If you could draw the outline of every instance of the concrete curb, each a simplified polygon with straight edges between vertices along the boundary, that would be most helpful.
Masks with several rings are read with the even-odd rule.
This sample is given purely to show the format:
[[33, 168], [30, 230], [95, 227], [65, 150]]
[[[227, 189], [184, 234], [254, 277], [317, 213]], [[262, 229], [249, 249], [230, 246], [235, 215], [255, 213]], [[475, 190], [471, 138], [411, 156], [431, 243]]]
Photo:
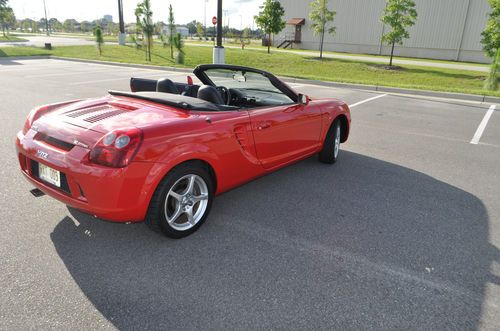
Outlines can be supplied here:
[[4, 57], [0, 57], [0, 62], [5, 59], [5, 60], [9, 61], [24, 60], [29, 59], [27, 60], [36, 59], [50, 59], [51, 57], [51, 55], [37, 55], [35, 56], [20, 56], [12, 57], [8, 56]]
[[158, 70], [165, 71], [192, 73], [193, 69], [186, 68], [168, 67], [164, 66], [148, 65], [140, 64], [124, 63], [107, 61], [93, 60], [73, 58], [69, 58], [54, 56], [50, 56], [51, 59], [54, 59], [74, 62], [78, 62], [98, 64], [102, 64], [114, 66], [129, 67], [133, 68], [146, 69]]
[[[312, 85], [368, 91], [388, 93], [413, 95], [471, 101], [485, 103], [495, 103], [500, 104], [500, 98], [491, 96], [467, 94], [447, 92], [440, 92], [424, 90], [406, 89], [380, 86], [357, 84], [343, 83], [313, 80], [297, 78], [283, 77], [279, 77], [284, 81], [288, 83], [303, 84]], [[30, 58], [31, 59], [47, 59], [47, 58], [67, 61], [89, 63], [109, 65], [143, 69], [147, 69], [187, 73], [192, 73], [192, 69], [151, 65], [136, 64], [84, 59], [60, 57], [49, 55], [47, 56], [19, 57], [8, 57], [13, 60]]]

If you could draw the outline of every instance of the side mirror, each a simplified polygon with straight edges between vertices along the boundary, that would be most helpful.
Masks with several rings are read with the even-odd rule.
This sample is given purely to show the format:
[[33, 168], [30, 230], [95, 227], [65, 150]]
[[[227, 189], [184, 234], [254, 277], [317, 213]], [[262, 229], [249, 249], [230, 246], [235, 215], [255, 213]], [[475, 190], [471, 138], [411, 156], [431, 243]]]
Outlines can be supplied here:
[[298, 97], [298, 103], [302, 105], [308, 105], [309, 101], [309, 97], [308, 96], [303, 94], [299, 94]]

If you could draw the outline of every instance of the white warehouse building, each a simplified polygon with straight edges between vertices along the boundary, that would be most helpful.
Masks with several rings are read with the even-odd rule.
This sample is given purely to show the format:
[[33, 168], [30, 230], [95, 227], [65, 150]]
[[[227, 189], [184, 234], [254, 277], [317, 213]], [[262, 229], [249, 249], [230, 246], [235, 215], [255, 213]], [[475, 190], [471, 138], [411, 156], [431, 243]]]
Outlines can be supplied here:
[[[491, 10], [487, 0], [415, 0], [418, 17], [416, 25], [410, 28], [410, 38], [404, 41], [403, 46], [396, 46], [395, 55], [400, 56], [489, 63], [489, 59], [484, 55], [480, 41], [482, 32], [487, 22], [487, 15]], [[329, 0], [329, 9], [337, 12], [334, 23], [337, 29], [335, 36], [326, 34], [325, 38], [324, 49], [332, 51], [384, 55], [390, 54], [390, 47], [381, 43], [381, 35], [389, 28], [381, 23], [380, 19], [386, 4], [386, 0]], [[314, 35], [310, 27], [311, 22], [309, 18], [310, 6], [311, 1], [297, 0], [279, 0], [285, 9], [285, 18], [287, 26], [274, 40], [274, 45], [283, 47], [287, 45], [286, 40], [291, 42], [290, 46], [294, 48], [311, 49], [319, 49], [319, 36]]]

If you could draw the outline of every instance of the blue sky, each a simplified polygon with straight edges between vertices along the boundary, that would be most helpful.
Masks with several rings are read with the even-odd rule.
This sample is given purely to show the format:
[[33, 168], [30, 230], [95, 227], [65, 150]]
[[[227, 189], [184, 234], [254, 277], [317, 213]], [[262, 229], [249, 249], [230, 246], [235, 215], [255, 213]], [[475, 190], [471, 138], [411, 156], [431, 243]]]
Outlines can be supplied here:
[[[55, 17], [62, 21], [68, 18], [73, 18], [79, 21], [84, 20], [93, 20], [107, 14], [113, 15], [114, 22], [118, 19], [117, 9], [117, 0], [45, 0], [46, 2], [49, 17]], [[205, 0], [151, 0], [155, 21], [167, 21], [168, 7], [171, 2], [174, 9], [177, 23], [184, 24], [195, 19], [203, 23], [204, 16]], [[228, 11], [223, 23], [225, 24], [229, 21], [230, 26], [237, 28], [244, 27], [251, 27], [253, 23], [253, 16], [257, 14], [260, 6], [264, 0], [223, 0], [224, 9]], [[14, 10], [16, 17], [21, 18], [41, 19], [44, 15], [43, 0], [9, 0], [9, 4]], [[139, 0], [123, 0], [125, 21], [130, 23], [135, 21], [133, 14], [135, 8]], [[216, 6], [217, 0], [207, 0], [206, 5], [206, 15], [207, 25], [211, 24], [211, 19], [216, 13]]]

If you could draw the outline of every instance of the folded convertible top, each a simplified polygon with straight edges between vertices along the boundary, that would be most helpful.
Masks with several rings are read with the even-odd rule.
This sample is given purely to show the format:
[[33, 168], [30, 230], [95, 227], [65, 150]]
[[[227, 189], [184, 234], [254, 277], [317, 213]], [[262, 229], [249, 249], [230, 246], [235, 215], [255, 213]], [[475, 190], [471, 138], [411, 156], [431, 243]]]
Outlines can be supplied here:
[[213, 111], [236, 110], [239, 108], [231, 106], [219, 105], [200, 99], [181, 95], [158, 92], [131, 92], [110, 90], [108, 93], [114, 96], [121, 96], [144, 100], [153, 102], [186, 110]]

